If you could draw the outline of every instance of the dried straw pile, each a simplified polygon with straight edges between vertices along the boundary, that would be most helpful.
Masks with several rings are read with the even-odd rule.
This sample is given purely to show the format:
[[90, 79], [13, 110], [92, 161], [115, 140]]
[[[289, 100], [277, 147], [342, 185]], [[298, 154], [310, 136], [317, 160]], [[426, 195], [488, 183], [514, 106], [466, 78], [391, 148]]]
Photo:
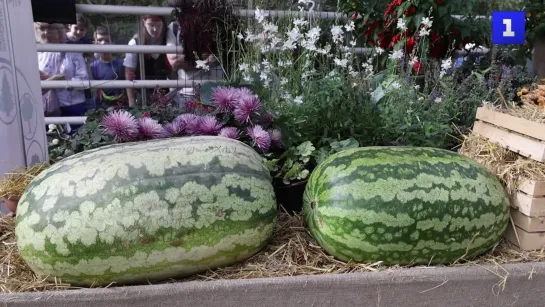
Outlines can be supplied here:
[[21, 168], [17, 169], [10, 173], [6, 173], [4, 177], [0, 182], [0, 197], [20, 197], [23, 193], [28, 184], [39, 174], [50, 166], [45, 163], [39, 163], [32, 166], [28, 168]]
[[[384, 267], [380, 263], [366, 264], [345, 263], [334, 259], [326, 254], [311, 238], [306, 229], [301, 215], [292, 216], [280, 213], [277, 230], [270, 243], [259, 253], [244, 262], [228, 267], [209, 271], [203, 274], [179, 280], [184, 281], [192, 280], [205, 281], [223, 279], [241, 279], [303, 275], [314, 275], [340, 273], [366, 272], [403, 269], [399, 267]], [[0, 248], [1, 273], [0, 280], [2, 292], [18, 292], [71, 289], [70, 285], [58, 283], [50, 283], [36, 277], [22, 261], [17, 253], [14, 236], [14, 222], [12, 217], [1, 217], [0, 222], [0, 240], [2, 244]], [[460, 262], [454, 265], [459, 266], [492, 264], [498, 267], [495, 271], [501, 271], [501, 265], [507, 263], [545, 261], [545, 251], [529, 252], [518, 252], [512, 249], [508, 242], [503, 241], [489, 253], [469, 262]], [[492, 271], [503, 280], [507, 277]]]

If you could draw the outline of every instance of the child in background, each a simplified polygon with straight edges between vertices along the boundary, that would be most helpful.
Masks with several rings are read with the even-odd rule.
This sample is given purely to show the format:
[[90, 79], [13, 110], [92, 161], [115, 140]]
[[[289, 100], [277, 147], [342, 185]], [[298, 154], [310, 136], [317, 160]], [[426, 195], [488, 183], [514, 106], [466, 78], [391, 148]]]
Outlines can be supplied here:
[[[124, 80], [124, 72], [123, 59], [114, 56], [110, 53], [99, 54], [99, 59], [94, 61], [91, 65], [91, 72], [93, 80], [102, 80], [106, 81], [111, 80]], [[107, 109], [118, 106], [125, 106], [125, 100], [124, 89], [116, 88], [106, 88], [102, 89], [98, 89], [94, 98], [95, 107]], [[94, 44], [98, 44], [103, 45], [108, 44], [112, 44], [113, 41], [107, 28], [101, 27], [97, 27], [93, 35], [94, 40]]]
[[[89, 26], [89, 20], [82, 15], [78, 13], [76, 16], [76, 24], [68, 24], [68, 30], [66, 36], [65, 43], [70, 44], [92, 44], [92, 42], [87, 35]], [[94, 109], [95, 107], [92, 97], [91, 90], [88, 89], [84, 90], [86, 100], [86, 104], [85, 108], [88, 110], [90, 109]], [[88, 67], [94, 59], [94, 55], [91, 53], [82, 53], [83, 56]]]

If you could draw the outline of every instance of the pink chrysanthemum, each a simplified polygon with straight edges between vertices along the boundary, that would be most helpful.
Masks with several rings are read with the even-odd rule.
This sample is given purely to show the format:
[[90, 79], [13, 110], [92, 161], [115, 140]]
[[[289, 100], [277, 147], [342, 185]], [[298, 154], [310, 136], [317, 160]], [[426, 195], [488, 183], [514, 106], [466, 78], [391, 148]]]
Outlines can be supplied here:
[[206, 116], [201, 116], [200, 119], [198, 126], [198, 130], [199, 134], [204, 135], [217, 135], [222, 126], [218, 121], [216, 117], [211, 115], [204, 115]]
[[116, 142], [123, 142], [132, 141], [136, 139], [138, 135], [138, 124], [134, 116], [128, 112], [124, 110], [118, 110], [111, 112], [105, 116], [101, 122], [101, 124], [105, 133], [113, 136]]
[[264, 152], [266, 152], [269, 150], [271, 143], [271, 139], [269, 133], [262, 128], [261, 126], [257, 125], [256, 126], [250, 127], [248, 128], [247, 132], [256, 147], [257, 147]]
[[270, 135], [271, 145], [274, 147], [279, 148], [282, 146], [281, 143], [281, 131], [278, 129], [269, 129], [268, 131], [269, 137]]
[[254, 95], [255, 96], [249, 96], [244, 99], [240, 100], [233, 112], [233, 114], [236, 120], [241, 123], [246, 123], [250, 121], [251, 115], [255, 114], [259, 114], [261, 106], [261, 102], [258, 97]]
[[235, 91], [235, 96], [237, 100], [237, 102], [241, 102], [241, 101], [246, 99], [249, 97], [255, 96], [255, 95], [249, 88], [243, 87], [241, 88], [236, 88]]
[[224, 127], [219, 131], [218, 136], [221, 136], [233, 139], [238, 139], [240, 134], [240, 132], [237, 128], [233, 127]]
[[183, 115], [179, 116], [180, 119], [180, 123], [182, 123], [186, 126], [184, 128], [186, 136], [187, 135], [195, 135], [199, 134], [199, 127], [201, 119], [200, 116], [198, 116], [194, 114], [182, 114]]
[[163, 138], [168, 137], [168, 133], [158, 121], [154, 119], [146, 117], [138, 118], [138, 129], [140, 133], [140, 137], [145, 140]]
[[211, 96], [212, 101], [216, 107], [219, 112], [223, 112], [228, 113], [233, 110], [238, 98], [237, 92], [233, 87], [229, 87], [217, 86]]

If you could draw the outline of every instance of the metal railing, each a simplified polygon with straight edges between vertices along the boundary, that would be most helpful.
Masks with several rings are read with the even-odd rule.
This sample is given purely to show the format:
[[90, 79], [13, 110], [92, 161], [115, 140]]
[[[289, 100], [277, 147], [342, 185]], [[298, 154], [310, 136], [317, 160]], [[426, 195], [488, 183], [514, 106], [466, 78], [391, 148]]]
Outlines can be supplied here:
[[[103, 80], [88, 80], [84, 81], [41, 81], [41, 88], [46, 89], [69, 89], [112, 88], [137, 88], [142, 89], [143, 104], [146, 104], [145, 89], [158, 87], [177, 88], [191, 87], [196, 84], [213, 81], [211, 80], [136, 80], [132, 81], [122, 80], [111, 81]], [[152, 54], [156, 53], [175, 54], [181, 51], [179, 46], [139, 45], [89, 45], [67, 44], [37, 44], [37, 50], [43, 52], [77, 52], [84, 53], [89, 52], [104, 53], [139, 53], [140, 73], [143, 79], [145, 75], [143, 54]], [[170, 16], [175, 8], [168, 7], [154, 7], [111, 5], [76, 4], [76, 12], [87, 14], [134, 15], [139, 16], [151, 14], [151, 15]], [[321, 11], [295, 11], [266, 10], [262, 11], [269, 16], [280, 17], [311, 17], [326, 20], [344, 20], [348, 18], [342, 13]], [[46, 124], [70, 123], [81, 124], [85, 122], [86, 116], [81, 117], [45, 117]], [[256, 10], [239, 9], [235, 11], [235, 15], [242, 17], [253, 17]], [[372, 48], [357, 47], [352, 50], [357, 54], [365, 54], [370, 52]], [[477, 53], [488, 53], [488, 48], [483, 48], [473, 52]], [[456, 56], [463, 56], [467, 53], [462, 50], [456, 52]], [[476, 18], [485, 18], [488, 16], [476, 16]], [[455, 15], [454, 18], [462, 18]]]

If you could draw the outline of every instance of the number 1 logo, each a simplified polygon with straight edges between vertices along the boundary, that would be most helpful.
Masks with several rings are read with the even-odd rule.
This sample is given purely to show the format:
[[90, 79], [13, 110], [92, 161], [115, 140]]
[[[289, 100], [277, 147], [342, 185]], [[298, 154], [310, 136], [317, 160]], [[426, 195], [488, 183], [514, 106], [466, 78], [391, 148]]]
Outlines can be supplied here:
[[524, 44], [526, 35], [525, 32], [525, 12], [514, 11], [516, 12], [492, 12], [492, 44]]

